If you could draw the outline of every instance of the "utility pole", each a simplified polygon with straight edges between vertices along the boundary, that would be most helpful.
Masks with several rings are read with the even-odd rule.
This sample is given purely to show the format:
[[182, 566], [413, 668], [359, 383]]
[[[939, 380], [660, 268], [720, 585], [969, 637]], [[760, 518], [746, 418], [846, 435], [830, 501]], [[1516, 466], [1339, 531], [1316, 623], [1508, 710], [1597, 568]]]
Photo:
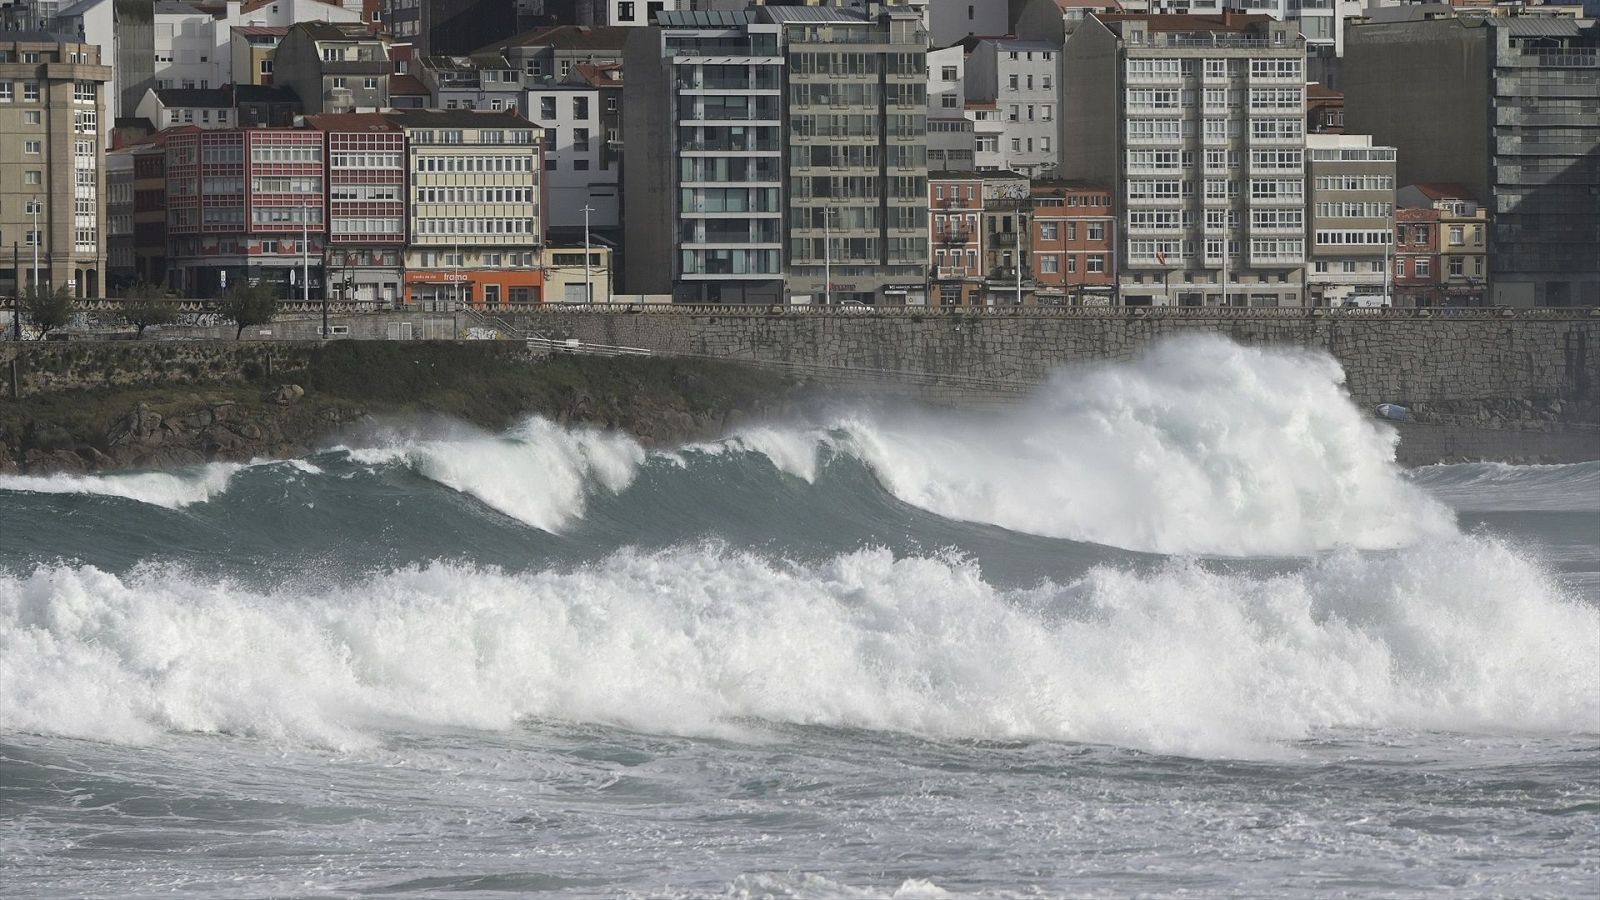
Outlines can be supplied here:
[[1231, 213], [1231, 209], [1224, 213], [1224, 235], [1221, 243], [1222, 247], [1222, 268], [1221, 272], [1222, 284], [1222, 292], [1221, 305], [1226, 308], [1229, 304], [1228, 291], [1228, 273], [1229, 239], [1231, 233], [1228, 227], [1228, 217]]
[[582, 209], [584, 216], [584, 262], [586, 293], [586, 304], [593, 305], [590, 253], [590, 214], [596, 210], [586, 204]]
[[1390, 252], [1393, 245], [1394, 229], [1392, 225], [1384, 245], [1384, 287], [1383, 306], [1392, 306], [1393, 302], [1391, 298], [1392, 286], [1392, 275], [1393, 269], [1390, 256]]

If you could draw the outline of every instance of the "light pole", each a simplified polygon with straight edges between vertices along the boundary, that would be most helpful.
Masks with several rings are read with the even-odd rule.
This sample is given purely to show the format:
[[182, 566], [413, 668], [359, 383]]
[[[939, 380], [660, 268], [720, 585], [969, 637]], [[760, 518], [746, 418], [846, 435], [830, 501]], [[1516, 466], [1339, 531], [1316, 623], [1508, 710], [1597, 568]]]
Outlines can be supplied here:
[[586, 304], [593, 305], [590, 252], [590, 214], [596, 210], [587, 205], [581, 209], [584, 215], [584, 263], [586, 294]]
[[824, 306], [831, 306], [831, 212], [831, 208], [823, 209], [824, 217], [824, 233], [825, 237], [824, 254]]
[[1020, 307], [1023, 301], [1022, 280], [1024, 245], [1024, 213], [1019, 209], [1018, 216], [1017, 245], [1016, 294], [1016, 305]]
[[30, 203], [33, 229], [32, 237], [33, 249], [32, 269], [33, 281], [33, 287], [36, 292], [40, 289], [40, 274], [39, 249], [42, 242], [39, 227], [38, 218], [40, 207], [40, 202], [36, 196]]

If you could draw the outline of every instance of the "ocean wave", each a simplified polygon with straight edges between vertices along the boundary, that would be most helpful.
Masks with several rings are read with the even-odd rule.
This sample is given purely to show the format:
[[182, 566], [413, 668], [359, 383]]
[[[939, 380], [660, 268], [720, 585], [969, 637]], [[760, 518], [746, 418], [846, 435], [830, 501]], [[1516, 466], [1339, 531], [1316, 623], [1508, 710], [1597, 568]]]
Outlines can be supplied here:
[[1565, 511], [1600, 512], [1600, 460], [1581, 463], [1554, 465], [1516, 465], [1494, 462], [1483, 462], [1426, 466], [1408, 473], [1410, 481], [1457, 509], [1471, 511]]
[[730, 734], [752, 721], [865, 728], [946, 737], [1083, 741], [1198, 755], [1247, 755], [1335, 727], [1600, 732], [1600, 611], [1566, 597], [1554, 578], [1496, 539], [1464, 537], [1391, 553], [1337, 552], [1284, 575], [1242, 574], [1179, 559], [1147, 572], [1102, 566], [1073, 581], [1021, 590], [997, 589], [970, 561], [863, 550], [808, 564], [776, 561], [718, 546], [622, 552], [587, 568], [520, 574], [445, 562], [381, 573], [337, 590], [294, 587], [255, 591], [172, 566], [151, 566], [121, 577], [91, 567], [52, 566], [0, 580], [0, 729], [142, 743], [167, 732], [219, 732], [337, 747], [359, 746], [406, 727], [510, 728], [530, 716], [603, 723], [662, 733]]
[[113, 473], [93, 475], [55, 474], [43, 476], [21, 475], [0, 475], [0, 491], [9, 491], [48, 494], [75, 494], [121, 498], [171, 509], [207, 502], [227, 489], [234, 476], [252, 464], [232, 463], [212, 463], [183, 470], [164, 472]]

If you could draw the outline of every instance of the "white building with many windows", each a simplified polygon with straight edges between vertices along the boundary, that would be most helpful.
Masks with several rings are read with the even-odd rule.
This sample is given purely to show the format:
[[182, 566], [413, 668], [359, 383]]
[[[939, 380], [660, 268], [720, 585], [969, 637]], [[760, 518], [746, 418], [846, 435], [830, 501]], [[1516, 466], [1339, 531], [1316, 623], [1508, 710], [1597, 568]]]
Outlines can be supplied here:
[[1067, 40], [1063, 82], [1062, 155], [1064, 176], [1119, 186], [1119, 288], [1123, 303], [1151, 305], [1302, 305], [1306, 233], [1304, 42], [1293, 26], [1262, 16], [1090, 14]]
[[612, 165], [605, 151], [606, 136], [602, 116], [604, 99], [601, 90], [586, 83], [543, 84], [525, 91], [523, 114], [544, 131], [544, 181], [547, 228], [571, 231], [585, 227], [584, 207], [589, 207], [588, 226], [594, 230], [616, 229], [619, 225], [619, 167]]
[[1045, 41], [1002, 38], [980, 40], [966, 61], [965, 84], [967, 99], [979, 102], [994, 102], [1004, 129], [999, 136], [1000, 167], [1036, 178], [1051, 177], [1059, 164], [1058, 119], [1061, 48]]

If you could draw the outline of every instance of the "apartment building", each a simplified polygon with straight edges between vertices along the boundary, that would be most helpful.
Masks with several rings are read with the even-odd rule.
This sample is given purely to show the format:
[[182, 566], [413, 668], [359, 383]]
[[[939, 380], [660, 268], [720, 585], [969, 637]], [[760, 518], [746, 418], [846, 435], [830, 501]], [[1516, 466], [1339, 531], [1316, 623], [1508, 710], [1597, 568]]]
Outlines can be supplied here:
[[317, 114], [306, 118], [306, 125], [324, 136], [323, 152], [326, 163], [328, 218], [329, 226], [325, 261], [330, 297], [394, 308], [404, 294], [402, 261], [407, 235], [407, 181], [405, 135], [399, 127], [380, 114]]
[[39, 283], [50, 288], [65, 287], [78, 297], [102, 296], [106, 268], [104, 143], [100, 123], [108, 114], [106, 85], [111, 77], [111, 68], [100, 63], [100, 48], [42, 32], [16, 31], [0, 33], [0, 245], [10, 251], [21, 250], [22, 272], [12, 265], [15, 252], [4, 254], [0, 266], [11, 286], [34, 284], [32, 259], [37, 248]]
[[892, 8], [869, 20], [826, 7], [771, 7], [768, 14], [782, 26], [788, 86], [781, 113], [788, 145], [787, 245], [786, 280], [791, 292], [815, 302], [878, 304], [925, 303], [927, 264], [926, 33], [916, 12]]
[[636, 28], [604, 26], [561, 25], [536, 28], [497, 42], [483, 50], [500, 52], [511, 67], [522, 70], [524, 86], [528, 87], [547, 82], [565, 82], [572, 78], [576, 66], [583, 64], [597, 65], [618, 64], [623, 61], [624, 45]]
[[423, 57], [415, 68], [415, 74], [432, 93], [432, 108], [498, 111], [518, 109], [523, 91], [523, 74], [499, 52], [486, 51], [468, 56], [443, 56]]
[[927, 52], [928, 83], [927, 100], [927, 139], [929, 167], [932, 171], [971, 171], [975, 166], [976, 133], [973, 121], [967, 117], [965, 106], [965, 48], [959, 45]]
[[1067, 39], [1063, 74], [1062, 173], [1067, 178], [1121, 186], [1117, 200], [1119, 293], [1128, 305], [1212, 305], [1301, 306], [1306, 239], [1304, 41], [1292, 25], [1259, 15], [1089, 14]]
[[183, 125], [193, 125], [205, 129], [223, 129], [237, 126], [234, 97], [231, 88], [218, 87], [214, 88], [176, 88], [150, 89], [135, 110], [135, 116], [147, 120], [158, 130]]
[[942, 306], [971, 306], [983, 303], [984, 252], [982, 219], [984, 207], [982, 174], [970, 171], [931, 171], [929, 175], [929, 219], [931, 304]]
[[134, 241], [134, 180], [133, 157], [126, 149], [108, 151], [105, 156], [107, 190], [106, 195], [106, 266], [104, 284], [107, 295], [119, 294], [136, 279]]
[[1344, 85], [1347, 127], [1398, 149], [1400, 183], [1453, 183], [1493, 206], [1489, 244], [1493, 303], [1516, 306], [1600, 305], [1600, 195], [1600, 23], [1537, 15], [1456, 17], [1440, 6], [1423, 19], [1355, 24], [1347, 30]]
[[619, 187], [620, 169], [610, 160], [603, 118], [605, 105], [601, 90], [586, 81], [542, 84], [528, 89], [524, 94], [525, 115], [543, 130], [544, 187], [546, 202], [545, 227], [570, 232], [584, 229], [586, 220], [590, 229], [614, 232], [620, 224]]
[[278, 296], [288, 298], [322, 298], [325, 284], [326, 216], [324, 137], [320, 132], [301, 129], [239, 129], [207, 130], [183, 128], [165, 138], [166, 226], [169, 286], [191, 297], [218, 297], [240, 281], [269, 285]]
[[466, 55], [516, 30], [518, 21], [516, 4], [508, 0], [378, 0], [378, 19], [390, 34], [416, 48], [418, 57], [437, 55]]
[[967, 59], [965, 67], [965, 93], [969, 100], [996, 103], [1004, 129], [999, 135], [999, 151], [1002, 157], [1001, 167], [1036, 179], [1053, 175], [1059, 162], [1057, 115], [1060, 97], [1057, 89], [1060, 83], [1061, 46], [1044, 41], [999, 38], [979, 40]]
[[1389, 297], [1387, 274], [1394, 230], [1395, 178], [1396, 155], [1394, 148], [1373, 146], [1370, 135], [1313, 134], [1306, 137], [1308, 199], [1305, 207], [1308, 224], [1307, 303], [1318, 306], [1340, 306], [1360, 297]]
[[165, 141], [180, 130], [170, 130], [157, 133], [127, 149], [133, 164], [133, 241], [135, 280], [158, 284], [168, 284], [166, 209]]
[[377, 112], [389, 107], [389, 78], [392, 71], [386, 37], [372, 35], [364, 24], [355, 23], [303, 22], [290, 27], [274, 53], [274, 83], [295, 91], [306, 114], [353, 112]]
[[1431, 307], [1443, 305], [1439, 287], [1439, 210], [1429, 207], [1401, 207], [1396, 208], [1392, 288], [1394, 305], [1404, 307]]
[[1031, 234], [1028, 225], [1032, 210], [1029, 178], [1021, 173], [1005, 171], [983, 172], [983, 213], [980, 218], [983, 250], [984, 303], [991, 306], [1024, 305], [1033, 300], [1035, 291], [1031, 267]]
[[409, 240], [404, 257], [404, 303], [427, 310], [455, 309], [464, 304], [494, 308], [542, 302], [544, 280], [538, 261], [543, 239], [540, 134], [533, 124], [514, 112], [451, 110], [392, 111], [385, 117], [404, 132], [407, 151]]
[[230, 37], [230, 57], [232, 82], [236, 84], [272, 85], [274, 76], [274, 57], [277, 47], [288, 31], [288, 26], [240, 26], [233, 28]]
[[1042, 305], [1108, 305], [1114, 300], [1116, 227], [1112, 190], [1104, 186], [1070, 182], [1035, 182], [1031, 188], [1032, 215], [1029, 222], [1031, 272], [1036, 286], [1037, 302]]
[[1397, 193], [1397, 203], [1406, 208], [1430, 208], [1438, 213], [1437, 237], [1439, 301], [1442, 305], [1461, 306], [1486, 306], [1492, 293], [1487, 243], [1491, 223], [1487, 208], [1477, 200], [1465, 186], [1457, 184], [1421, 183], [1402, 187]]

